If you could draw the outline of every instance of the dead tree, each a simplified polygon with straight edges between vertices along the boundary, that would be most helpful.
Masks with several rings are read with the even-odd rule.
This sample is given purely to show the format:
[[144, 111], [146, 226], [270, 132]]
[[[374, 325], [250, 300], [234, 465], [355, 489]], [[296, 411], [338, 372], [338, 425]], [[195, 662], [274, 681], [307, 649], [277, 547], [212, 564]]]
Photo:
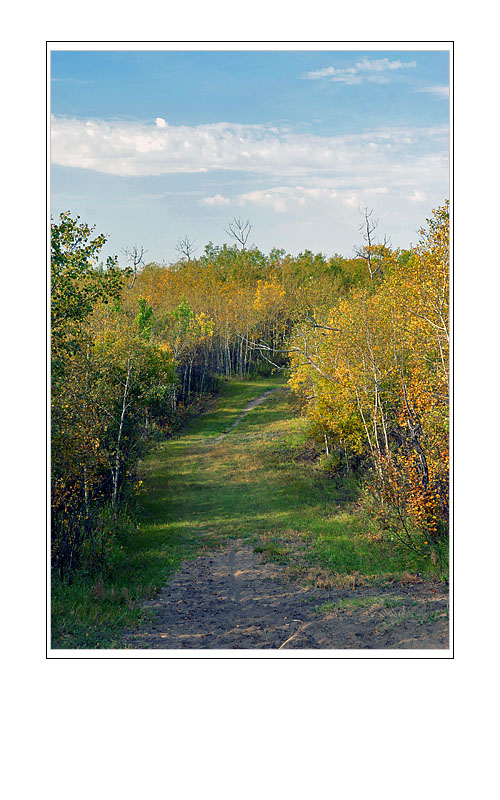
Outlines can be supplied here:
[[234, 239], [241, 247], [242, 251], [246, 250], [246, 245], [252, 226], [248, 219], [244, 223], [242, 219], [234, 217], [232, 221], [228, 225], [228, 229], [224, 229], [227, 234]]
[[134, 285], [139, 267], [144, 266], [144, 257], [147, 251], [141, 245], [140, 249], [137, 245], [130, 248], [126, 247], [122, 249], [122, 253], [124, 254], [129, 264], [131, 264], [133, 271], [133, 277], [132, 282], [128, 288], [130, 290]]
[[382, 275], [382, 269], [381, 252], [389, 245], [389, 241], [385, 235], [382, 245], [376, 244], [373, 235], [379, 224], [379, 220], [372, 219], [373, 209], [370, 210], [366, 207], [360, 211], [364, 218], [358, 230], [363, 234], [366, 245], [354, 247], [354, 253], [366, 262], [372, 282], [377, 274]]
[[196, 240], [190, 240], [186, 234], [183, 238], [179, 239], [176, 245], [176, 249], [182, 257], [185, 257], [189, 262], [192, 258], [192, 257], [198, 248], [195, 246]]

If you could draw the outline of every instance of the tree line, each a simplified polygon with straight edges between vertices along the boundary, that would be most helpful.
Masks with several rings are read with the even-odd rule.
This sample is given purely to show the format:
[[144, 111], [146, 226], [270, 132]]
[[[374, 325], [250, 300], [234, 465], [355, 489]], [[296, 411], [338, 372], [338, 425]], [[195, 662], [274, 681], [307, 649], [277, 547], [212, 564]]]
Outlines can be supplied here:
[[121, 268], [116, 257], [98, 261], [106, 238], [68, 212], [52, 223], [52, 556], [54, 568], [69, 579], [76, 570], [93, 569], [111, 561], [115, 540], [113, 532], [137, 487], [135, 469], [149, 442], [175, 428], [198, 397], [216, 391], [221, 376], [241, 378], [288, 369], [292, 389], [301, 397], [311, 436], [324, 446], [330, 471], [356, 475], [376, 499], [379, 515], [412, 548], [429, 547], [445, 534], [448, 505], [448, 204], [435, 211], [416, 247], [402, 251], [374, 241], [371, 214], [365, 210], [365, 242], [350, 258], [303, 252], [295, 257], [277, 248], [266, 254], [246, 244], [251, 225], [235, 220], [231, 230], [237, 244], [216, 246], [209, 242], [197, 259], [190, 239], [180, 240], [178, 262], [142, 264], [144, 251], [137, 248], [126, 252], [127, 265]]

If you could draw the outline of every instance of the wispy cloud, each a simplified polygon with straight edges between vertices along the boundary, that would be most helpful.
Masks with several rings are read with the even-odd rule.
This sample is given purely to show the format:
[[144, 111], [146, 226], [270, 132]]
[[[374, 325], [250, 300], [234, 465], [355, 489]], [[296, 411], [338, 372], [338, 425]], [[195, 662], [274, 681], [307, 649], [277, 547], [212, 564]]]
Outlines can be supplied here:
[[369, 59], [365, 56], [361, 61], [356, 62], [354, 66], [342, 68], [338, 68], [331, 66], [321, 69], [305, 73], [302, 77], [306, 79], [315, 80], [323, 79], [347, 85], [354, 85], [366, 82], [384, 83], [390, 81], [386, 73], [401, 69], [415, 68], [418, 65], [416, 61], [403, 62], [397, 59], [392, 61], [386, 57], [381, 59]]
[[78, 79], [71, 77], [51, 77], [51, 82], [58, 83], [69, 83], [81, 85], [86, 84], [90, 84], [91, 82], [90, 80]]
[[412, 195], [408, 198], [411, 202], [420, 204], [428, 202], [428, 198], [425, 192], [421, 191], [415, 188]]
[[253, 205], [271, 208], [275, 211], [281, 213], [289, 212], [294, 208], [301, 208], [320, 205], [324, 207], [336, 205], [340, 202], [346, 205], [352, 205], [352, 200], [354, 196], [357, 203], [361, 202], [362, 197], [366, 200], [372, 199], [374, 195], [385, 195], [390, 190], [386, 187], [368, 187], [355, 192], [351, 189], [314, 186], [280, 186], [266, 189], [256, 190], [240, 194], [234, 197], [233, 202], [241, 206]]
[[420, 93], [428, 93], [436, 95], [438, 97], [446, 99], [449, 97], [449, 87], [442, 85], [436, 85], [438, 86], [426, 87], [416, 90], [416, 91]]
[[200, 201], [202, 205], [211, 206], [219, 206], [228, 205], [230, 202], [229, 198], [223, 196], [219, 194], [214, 195], [216, 196], [208, 196], [201, 199]]
[[224, 122], [197, 126], [171, 126], [161, 118], [160, 124], [135, 123], [123, 121], [82, 120], [55, 116], [51, 124], [52, 162], [61, 166], [92, 170], [113, 175], [132, 176], [150, 176], [178, 173], [203, 173], [220, 170], [261, 173], [278, 176], [335, 176], [335, 181], [342, 181], [344, 177], [369, 181], [373, 185], [386, 185], [386, 176], [393, 178], [407, 173], [423, 157], [438, 157], [439, 163], [447, 164], [448, 131], [446, 126], [414, 128], [386, 127], [354, 135], [321, 136], [258, 125], [239, 125]]

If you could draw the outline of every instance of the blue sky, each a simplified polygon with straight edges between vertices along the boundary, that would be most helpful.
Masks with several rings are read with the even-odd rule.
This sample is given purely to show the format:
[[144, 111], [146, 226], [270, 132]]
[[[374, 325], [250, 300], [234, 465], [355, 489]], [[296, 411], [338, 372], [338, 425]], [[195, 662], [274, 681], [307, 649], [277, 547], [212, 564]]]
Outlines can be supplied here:
[[354, 51], [53, 51], [51, 55], [52, 214], [68, 209], [110, 236], [105, 253], [119, 253], [123, 247], [139, 244], [148, 249], [147, 260], [174, 260], [176, 241], [187, 234], [201, 249], [210, 240], [218, 244], [229, 240], [223, 229], [233, 216], [251, 219], [253, 228], [250, 240], [266, 252], [276, 245], [294, 254], [305, 249], [348, 255], [359, 240], [360, 208], [370, 207], [395, 246], [409, 246], [432, 209], [448, 196], [449, 53], [445, 51], [377, 50]]

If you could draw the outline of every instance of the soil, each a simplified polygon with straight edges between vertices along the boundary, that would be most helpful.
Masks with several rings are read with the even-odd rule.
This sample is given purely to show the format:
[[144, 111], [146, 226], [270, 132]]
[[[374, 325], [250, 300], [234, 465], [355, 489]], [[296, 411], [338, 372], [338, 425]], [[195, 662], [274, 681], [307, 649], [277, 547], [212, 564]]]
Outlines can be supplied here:
[[152, 624], [142, 630], [131, 632], [124, 637], [123, 645], [127, 648], [150, 649], [277, 649], [334, 649], [445, 649], [449, 647], [447, 613], [448, 601], [446, 587], [443, 583], [425, 581], [414, 576], [382, 586], [367, 585], [350, 588], [319, 588], [318, 584], [309, 586], [289, 579], [285, 565], [267, 560], [244, 540], [238, 540], [230, 546], [185, 563], [153, 600], [146, 601], [145, 606], [154, 612]]

